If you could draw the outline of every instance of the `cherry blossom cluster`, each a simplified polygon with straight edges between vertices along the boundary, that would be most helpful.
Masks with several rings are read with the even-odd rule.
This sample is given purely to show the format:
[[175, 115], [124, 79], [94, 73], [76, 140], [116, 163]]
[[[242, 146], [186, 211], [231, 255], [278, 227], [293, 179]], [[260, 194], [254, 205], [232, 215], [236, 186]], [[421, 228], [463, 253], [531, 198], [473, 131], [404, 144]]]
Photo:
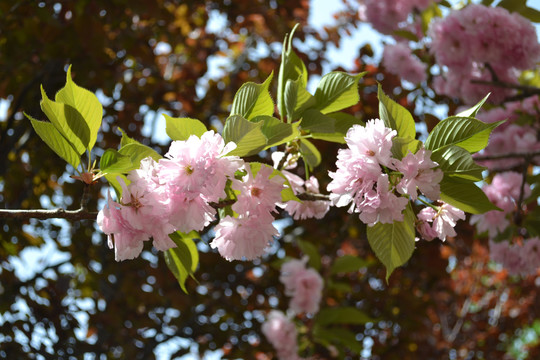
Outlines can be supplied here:
[[[523, 115], [537, 116], [540, 112], [540, 100], [537, 96], [528, 98], [520, 102], [511, 102], [506, 104], [504, 108], [500, 107], [494, 108], [490, 110], [481, 112], [477, 116], [477, 118], [487, 123], [492, 123], [503, 120], [507, 120], [506, 122], [494, 129], [487, 147], [478, 155], [483, 156], [490, 156], [503, 155], [509, 153], [528, 153], [540, 150], [540, 143], [538, 140], [538, 129], [530, 125], [519, 125], [515, 122]], [[483, 161], [480, 163], [492, 170], [499, 169], [508, 169], [519, 165], [523, 160], [519, 158], [505, 158]], [[534, 160], [539, 163], [539, 159]]]
[[298, 355], [297, 332], [295, 324], [282, 312], [277, 310], [272, 310], [269, 314], [266, 322], [262, 325], [261, 329], [263, 333], [268, 340], [274, 347], [280, 360], [301, 360]]
[[[437, 93], [459, 97], [468, 103], [474, 103], [484, 97], [486, 93], [491, 92], [490, 101], [497, 103], [512, 94], [512, 89], [487, 85], [472, 84], [471, 80], [495, 81], [491, 72], [494, 72], [499, 80], [509, 83], [517, 83], [517, 70], [523, 70], [531, 68], [540, 60], [540, 45], [537, 38], [535, 29], [531, 22], [516, 13], [510, 13], [504, 8], [472, 4], [462, 9], [451, 11], [447, 17], [433, 21], [429, 30], [429, 34], [432, 39], [431, 49], [438, 65], [448, 67], [445, 75], [435, 79], [434, 89]], [[489, 64], [490, 70], [485, 64]]]
[[492, 261], [499, 263], [507, 270], [510, 275], [517, 275], [526, 276], [536, 274], [540, 263], [540, 237], [535, 237], [524, 241], [522, 245], [518, 244], [511, 244], [507, 241], [497, 242], [490, 240], [490, 257]]
[[[503, 211], [494, 210], [481, 214], [471, 216], [470, 223], [475, 224], [479, 233], [488, 232], [489, 237], [493, 238], [498, 234], [503, 232], [510, 224], [508, 219], [508, 215], [516, 210], [517, 204], [520, 197], [521, 187], [523, 179], [522, 175], [516, 172], [503, 172], [495, 175], [491, 183], [484, 185], [482, 189], [490, 201]], [[530, 184], [524, 184], [524, 199], [531, 195]]]
[[98, 214], [98, 224], [102, 231], [108, 235], [109, 248], [114, 246], [116, 261], [132, 259], [139, 255], [143, 247], [143, 242], [152, 238], [154, 246], [159, 250], [164, 251], [177, 245], [167, 236], [176, 231], [187, 233], [201, 230], [216, 218], [216, 210], [209, 204], [226, 197], [225, 186], [228, 179], [234, 179], [235, 173], [244, 162], [238, 157], [225, 155], [237, 146], [233, 143], [225, 145], [221, 136], [209, 130], [200, 137], [191, 136], [185, 141], [173, 141], [165, 157], [157, 162], [149, 158], [142, 160], [140, 168], [129, 173], [127, 177], [128, 185], [122, 178], [118, 178], [122, 188], [122, 195], [119, 202], [113, 201], [109, 195], [107, 204]]
[[375, 119], [367, 122], [365, 127], [359, 125], [355, 125], [349, 129], [345, 138], [348, 148], [339, 150], [336, 163], [337, 167], [336, 172], [329, 172], [329, 176], [333, 179], [328, 185], [327, 189], [331, 192], [330, 199], [338, 207], [349, 206], [349, 213], [359, 213], [360, 220], [371, 226], [378, 222], [385, 223], [390, 223], [403, 220], [403, 211], [408, 203], [409, 199], [416, 200], [418, 196], [418, 190], [429, 199], [438, 200], [440, 193], [440, 182], [443, 177], [443, 172], [435, 167], [439, 165], [430, 159], [431, 151], [422, 148], [414, 154], [410, 152], [401, 160], [394, 158], [391, 151], [393, 138], [397, 135], [396, 131], [385, 127], [383, 120]]
[[465, 220], [465, 213], [461, 210], [446, 203], [442, 202], [440, 207], [425, 207], [417, 214], [418, 221], [416, 228], [423, 239], [430, 241], [436, 238], [445, 241], [446, 237], [453, 237], [457, 235], [455, 228], [458, 219]]
[[384, 34], [392, 34], [394, 31], [408, 27], [407, 20], [410, 14], [415, 10], [420, 11], [428, 7], [433, 1], [431, 0], [363, 0], [360, 12], [360, 18], [363, 20], [371, 23], [374, 29]]
[[323, 285], [323, 280], [317, 271], [311, 268], [306, 268], [307, 256], [301, 260], [293, 259], [283, 264], [281, 270], [280, 281], [285, 285], [285, 294], [292, 297], [289, 308], [296, 313], [309, 313], [314, 314], [318, 312], [322, 294]]
[[252, 260], [262, 255], [273, 237], [280, 235], [272, 223], [274, 219], [272, 212], [276, 211], [276, 204], [281, 201], [281, 192], [284, 188], [284, 179], [279, 176], [271, 177], [273, 169], [263, 165], [255, 176], [249, 166], [245, 165], [246, 175], [239, 181], [233, 178], [232, 187], [238, 194], [238, 199], [232, 206], [232, 210], [240, 215], [236, 217], [226, 215], [215, 228], [216, 237], [210, 244], [212, 248], [217, 248], [220, 254], [229, 261], [243, 259]]
[[427, 65], [424, 63], [417, 57], [413, 54], [411, 48], [405, 43], [398, 43], [396, 44], [389, 44], [385, 46], [383, 52], [382, 63], [389, 72], [398, 76], [404, 80], [408, 81], [414, 84], [418, 84], [424, 81], [426, 81], [427, 77], [426, 73]]
[[[319, 304], [322, 298], [323, 280], [317, 271], [311, 268], [305, 268], [309, 258], [305, 257], [300, 260], [294, 259], [290, 260], [283, 264], [281, 268], [280, 281], [284, 284], [285, 290], [285, 294], [292, 297], [289, 306], [289, 314], [309, 313], [314, 314], [319, 311]], [[291, 360], [302, 359], [298, 356], [297, 333], [295, 325], [285, 314], [279, 311], [274, 310], [270, 312], [266, 321], [262, 326], [262, 331], [268, 340], [274, 347], [280, 360]]]

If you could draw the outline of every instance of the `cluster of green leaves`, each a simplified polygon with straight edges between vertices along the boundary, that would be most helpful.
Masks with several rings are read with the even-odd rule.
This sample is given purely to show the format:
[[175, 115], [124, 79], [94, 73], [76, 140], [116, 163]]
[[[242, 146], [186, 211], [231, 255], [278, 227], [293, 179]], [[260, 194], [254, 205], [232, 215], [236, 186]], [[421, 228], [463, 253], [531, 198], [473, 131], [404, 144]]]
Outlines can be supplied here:
[[[444, 177], [441, 183], [441, 200], [462, 210], [474, 214], [478, 214], [497, 209], [489, 200], [482, 190], [474, 183], [483, 180], [482, 172], [486, 169], [475, 163], [472, 154], [478, 152], [486, 147], [492, 130], [503, 122], [488, 124], [482, 122], [474, 117], [488, 96], [471, 108], [456, 115], [443, 120], [438, 123], [427, 137], [424, 147], [432, 152], [431, 159], [439, 164], [440, 169], [444, 172]], [[416, 216], [409, 205], [405, 211], [403, 221], [390, 224], [379, 223], [366, 229], [368, 240], [375, 253], [387, 269], [387, 280], [395, 268], [402, 265], [411, 257], [415, 243], [415, 230]], [[416, 153], [422, 145], [421, 141], [415, 139], [415, 123], [412, 116], [407, 109], [392, 100], [384, 93], [379, 85], [378, 93], [380, 118], [384, 121], [386, 126], [397, 131], [397, 135], [393, 140], [392, 152], [394, 157], [401, 159], [409, 153]]]
[[36, 132], [45, 143], [60, 157], [77, 169], [81, 161], [81, 155], [88, 151], [89, 155], [95, 144], [98, 131], [101, 125], [103, 109], [97, 97], [91, 92], [75, 84], [71, 76], [71, 66], [67, 70], [66, 85], [55, 95], [55, 101], [49, 99], [42, 86], [41, 91], [42, 97], [41, 108], [51, 122], [39, 121], [26, 114]]
[[348, 129], [354, 124], [362, 124], [363, 122], [350, 115], [339, 111], [356, 104], [359, 100], [358, 81], [365, 74], [351, 75], [341, 72], [332, 72], [322, 77], [316, 89], [315, 94], [311, 94], [307, 89], [308, 74], [305, 65], [292, 49], [293, 30], [290, 36], [286, 37], [283, 45], [282, 60], [278, 77], [277, 94], [277, 106], [281, 118], [274, 117], [275, 107], [269, 92], [272, 75], [262, 84], [248, 82], [239, 89], [234, 98], [230, 115], [226, 120], [223, 135], [225, 141], [234, 141], [238, 146], [230, 155], [250, 156], [266, 149], [295, 141], [305, 162], [312, 169], [321, 163], [321, 154], [309, 138], [344, 143], [344, 137]]

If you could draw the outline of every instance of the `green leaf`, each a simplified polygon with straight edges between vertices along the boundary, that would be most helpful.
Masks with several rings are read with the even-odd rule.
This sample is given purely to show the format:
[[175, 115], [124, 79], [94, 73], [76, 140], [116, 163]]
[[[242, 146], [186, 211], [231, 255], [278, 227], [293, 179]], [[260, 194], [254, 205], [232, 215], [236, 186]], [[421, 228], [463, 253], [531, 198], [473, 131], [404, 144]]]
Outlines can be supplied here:
[[422, 145], [421, 141], [417, 140], [413, 138], [405, 138], [397, 136], [392, 139], [392, 149], [391, 147], [392, 154], [396, 159], [400, 160], [404, 157], [410, 152], [414, 154], [419, 150]]
[[139, 143], [139, 142], [129, 137], [122, 128], [118, 127], [118, 129], [121, 133], [122, 135], [120, 145], [120, 147], [122, 147], [128, 144], [133, 143]]
[[300, 122], [293, 123], [293, 124], [281, 122], [279, 119], [269, 116], [258, 116], [250, 120], [255, 123], [262, 122], [261, 130], [267, 140], [266, 148], [280, 145], [286, 143], [295, 139], [301, 135], [298, 129]]
[[272, 116], [274, 112], [274, 104], [269, 92], [269, 86], [273, 77], [273, 73], [272, 72], [263, 84], [257, 84], [252, 82], [248, 82], [242, 85], [234, 97], [231, 109], [231, 115], [239, 115], [249, 120], [257, 116], [264, 115]]
[[367, 266], [367, 262], [359, 257], [351, 255], [345, 255], [335, 259], [335, 260], [331, 267], [331, 274], [334, 274], [348, 272], [356, 272], [363, 268]]
[[288, 122], [292, 122], [300, 118], [305, 110], [315, 106], [316, 104], [315, 98], [307, 91], [305, 83], [302, 76], [301, 76], [296, 80], [289, 79], [286, 84], [284, 97], [285, 101], [285, 105], [288, 121]]
[[518, 11], [520, 15], [524, 17], [534, 23], [540, 23], [540, 11], [534, 8], [529, 7], [525, 7]]
[[505, 121], [487, 124], [474, 118], [466, 117], [450, 117], [437, 124], [429, 135], [425, 143], [425, 148], [434, 151], [446, 146], [456, 145], [466, 150], [471, 153], [477, 152], [486, 147], [491, 133], [495, 128]]
[[[424, 34], [426, 34], [429, 28], [429, 26], [434, 17], [442, 17], [442, 12], [437, 3], [433, 2], [432, 4], [421, 13], [421, 20], [422, 30]], [[447, 6], [450, 7], [452, 6]]]
[[394, 269], [404, 264], [412, 255], [415, 245], [415, 216], [409, 204], [404, 213], [404, 221], [387, 224], [378, 223], [373, 226], [367, 226], [367, 237], [370, 245], [379, 260], [383, 263], [387, 270], [386, 279], [387, 282]]
[[369, 322], [373, 322], [374, 320], [363, 312], [353, 307], [336, 307], [332, 308], [327, 308], [321, 309], [316, 318], [317, 325], [322, 326], [337, 324], [361, 325], [365, 324]]
[[411, 41], [418, 42], [418, 36], [412, 32], [407, 30], [396, 30], [392, 33], [396, 36], [398, 36]]
[[128, 185], [130, 182], [124, 174], [118, 173], [106, 173], [104, 176], [105, 178], [108, 182], [110, 186], [112, 186], [115, 191], [117, 198], [117, 199], [121, 199], [122, 192], [122, 188], [118, 179], [118, 177], [122, 178], [125, 184]]
[[457, 177], [473, 181], [480, 181], [483, 179], [482, 172], [487, 169], [475, 163], [470, 153], [466, 150], [458, 146], [450, 145], [433, 152], [431, 156], [432, 160], [438, 163], [441, 169], [447, 175], [453, 177]]
[[474, 118], [485, 102], [488, 98], [490, 94], [489, 92], [484, 98], [475, 105], [472, 107], [457, 114], [456, 117], [470, 117]]
[[324, 76], [319, 83], [315, 93], [316, 109], [320, 110], [322, 114], [338, 111], [356, 104], [359, 100], [358, 82], [365, 74], [365, 72], [354, 76], [341, 72], [334, 71], [329, 73]]
[[173, 274], [177, 279], [183, 291], [187, 294], [185, 283], [188, 277], [194, 273], [198, 265], [199, 259], [197, 248], [192, 238], [198, 238], [197, 233], [184, 234], [180, 232], [176, 232], [168, 236], [176, 243], [177, 248], [172, 248], [164, 252], [165, 262]]
[[156, 161], [158, 161], [163, 157], [156, 152], [156, 151], [149, 147], [140, 143], [136, 142], [134, 143], [130, 143], [120, 148], [119, 153], [123, 155], [126, 155], [130, 157], [133, 164], [134, 168], [139, 168], [141, 160], [145, 158], [150, 157]]
[[251, 122], [238, 115], [231, 115], [226, 121], [223, 132], [223, 137], [226, 143], [232, 141], [236, 143], [237, 147], [227, 155], [248, 156], [255, 155], [266, 147], [267, 143], [267, 140], [261, 129], [264, 122], [256, 122], [258, 123]]
[[341, 112], [335, 112], [325, 115], [334, 119], [334, 128], [335, 132], [331, 134], [324, 133], [312, 132], [311, 134], [313, 138], [328, 141], [345, 144], [345, 137], [349, 129], [354, 125], [358, 125], [365, 126], [365, 123], [361, 120], [349, 114]]
[[441, 182], [440, 186], [441, 188], [441, 199], [445, 202], [466, 212], [474, 214], [481, 214], [493, 210], [501, 210], [491, 203], [483, 191], [477, 186], [471, 182], [456, 181], [445, 176]]
[[80, 157], [79, 155], [72, 146], [55, 127], [52, 123], [37, 120], [25, 113], [24, 115], [30, 120], [32, 125], [36, 132], [45, 143], [59, 156], [76, 169], [80, 163]]
[[309, 266], [319, 271], [321, 266], [321, 260], [319, 252], [316, 246], [314, 245], [310, 242], [298, 239], [297, 238], [297, 242], [298, 246], [303, 253], [309, 257], [309, 261], [308, 262]]
[[502, 7], [506, 9], [511, 12], [519, 12], [523, 9], [527, 7], [526, 4], [527, 0], [501, 0], [497, 5], [497, 7]]
[[89, 136], [89, 128], [82, 116], [77, 110], [70, 105], [52, 101], [47, 96], [42, 86], [41, 89], [42, 97], [41, 108], [53, 125], [71, 145], [78, 154], [79, 155], [83, 154], [86, 150], [88, 146]]
[[127, 155], [120, 154], [119, 152], [113, 149], [107, 149], [102, 156], [100, 160], [100, 168], [101, 172], [106, 173], [126, 173], [134, 168], [131, 158]]
[[[103, 113], [103, 108], [96, 95], [88, 90], [78, 86], [72, 81], [71, 72], [71, 65], [68, 69], [66, 79], [66, 85], [57, 93], [55, 98], [56, 102], [63, 103], [73, 107], [84, 120], [86, 127], [83, 131], [85, 137], [81, 139], [89, 151], [93, 148], [97, 138], [97, 134], [101, 126]], [[83, 126], [77, 123], [77, 126], [83, 127]], [[78, 123], [78, 119], [73, 121]], [[68, 123], [71, 121], [68, 117]]]
[[392, 129], [397, 130], [397, 135], [404, 138], [416, 138], [416, 131], [414, 119], [408, 110], [391, 99], [384, 93], [380, 84], [378, 86], [379, 112], [380, 119], [384, 121], [385, 126]]
[[166, 114], [162, 114], [165, 118], [166, 122], [166, 132], [169, 137], [173, 140], [187, 140], [192, 134], [200, 138], [207, 130], [206, 126], [200, 121], [196, 119], [188, 118], [174, 118]]
[[[319, 326], [315, 326], [313, 332], [314, 337], [316, 341], [322, 344], [327, 347], [331, 346], [334, 347], [338, 344], [338, 349], [345, 347], [358, 354], [362, 352], [363, 350], [362, 342], [356, 340], [356, 335], [349, 330], [342, 328], [334, 327], [327, 329]], [[339, 352], [342, 353], [342, 350]]]
[[[290, 35], [286, 35], [283, 44], [281, 61], [278, 79], [278, 90], [277, 94], [278, 98], [278, 109], [282, 118], [286, 114], [285, 103], [285, 87], [289, 79], [295, 81], [301, 78], [303, 83], [307, 85], [307, 80], [308, 74], [305, 65], [292, 49], [292, 41], [294, 33], [298, 26], [298, 23], [292, 30]], [[292, 120], [288, 119], [289, 124]]]
[[319, 111], [315, 109], [308, 109], [303, 113], [302, 118], [301, 128], [304, 130], [317, 133], [329, 133], [331, 134], [335, 132], [335, 120], [328, 116], [324, 115]]
[[319, 165], [321, 161], [321, 155], [315, 145], [306, 139], [302, 139], [300, 146], [300, 152], [304, 160], [308, 165], [312, 169]]

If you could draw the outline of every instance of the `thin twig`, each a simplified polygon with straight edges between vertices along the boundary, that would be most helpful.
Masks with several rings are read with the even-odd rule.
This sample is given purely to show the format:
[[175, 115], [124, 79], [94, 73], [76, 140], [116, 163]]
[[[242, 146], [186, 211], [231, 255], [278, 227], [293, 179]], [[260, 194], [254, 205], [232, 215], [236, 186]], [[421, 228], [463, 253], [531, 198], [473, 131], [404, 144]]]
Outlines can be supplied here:
[[32, 218], [44, 220], [43, 219], [61, 218], [69, 220], [96, 220], [98, 212], [89, 212], [85, 209], [81, 208], [76, 210], [54, 209], [50, 210], [40, 209], [25, 210], [19, 209], [14, 210], [10, 209], [0, 209], [0, 218], [6, 218], [23, 220]]
[[475, 161], [496, 160], [512, 158], [525, 158], [523, 159], [531, 158], [531, 159], [537, 156], [540, 156], [540, 151], [534, 151], [536, 152], [524, 153], [516, 153], [498, 154], [494, 155], [476, 156], [474, 158]]
[[302, 193], [297, 195], [297, 197], [301, 200], [313, 201], [320, 200], [324, 200], [329, 201], [329, 197], [328, 195], [312, 193]]

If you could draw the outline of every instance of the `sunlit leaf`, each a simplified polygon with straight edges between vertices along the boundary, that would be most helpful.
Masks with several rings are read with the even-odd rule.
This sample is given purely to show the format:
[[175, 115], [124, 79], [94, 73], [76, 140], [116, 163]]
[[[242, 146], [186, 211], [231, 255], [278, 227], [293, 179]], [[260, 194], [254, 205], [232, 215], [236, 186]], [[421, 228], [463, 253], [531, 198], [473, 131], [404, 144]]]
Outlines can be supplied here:
[[234, 97], [231, 109], [231, 115], [239, 115], [248, 120], [250, 120], [254, 117], [264, 115], [271, 116], [274, 112], [274, 103], [269, 92], [269, 86], [273, 77], [273, 73], [272, 72], [263, 84], [257, 84], [252, 82], [248, 82], [242, 85]]
[[200, 138], [207, 130], [206, 126], [200, 121], [196, 119], [186, 118], [174, 118], [166, 114], [162, 114], [165, 118], [166, 122], [166, 132], [169, 137], [173, 140], [187, 140], [192, 134]]
[[[103, 108], [96, 95], [90, 91], [75, 84], [72, 79], [70, 66], [67, 72], [65, 87], [58, 91], [55, 98], [56, 102], [67, 104], [75, 109], [83, 118], [88, 130], [88, 135], [85, 134], [85, 140], [83, 140], [88, 150], [92, 149], [96, 141], [98, 132], [101, 126], [103, 114]], [[68, 111], [67, 115], [71, 115]], [[70, 122], [69, 117], [67, 122]], [[78, 124], [77, 124], [77, 126], [83, 126]], [[86, 135], [88, 139], [86, 142]]]
[[359, 100], [358, 81], [366, 74], [351, 75], [341, 72], [334, 71], [324, 75], [319, 83], [315, 93], [316, 109], [320, 110], [321, 113], [326, 114], [332, 112], [338, 111], [356, 104]]
[[403, 138], [410, 138], [414, 139], [416, 136], [416, 131], [414, 119], [408, 110], [391, 99], [384, 93], [380, 84], [378, 86], [379, 112], [380, 119], [384, 121], [386, 127], [393, 129], [397, 131], [397, 135]]
[[237, 148], [230, 152], [228, 155], [246, 156], [255, 155], [266, 147], [267, 140], [261, 129], [264, 122], [251, 122], [238, 115], [233, 115], [228, 118], [225, 124], [223, 132], [223, 137], [226, 143], [232, 141], [237, 144]]

